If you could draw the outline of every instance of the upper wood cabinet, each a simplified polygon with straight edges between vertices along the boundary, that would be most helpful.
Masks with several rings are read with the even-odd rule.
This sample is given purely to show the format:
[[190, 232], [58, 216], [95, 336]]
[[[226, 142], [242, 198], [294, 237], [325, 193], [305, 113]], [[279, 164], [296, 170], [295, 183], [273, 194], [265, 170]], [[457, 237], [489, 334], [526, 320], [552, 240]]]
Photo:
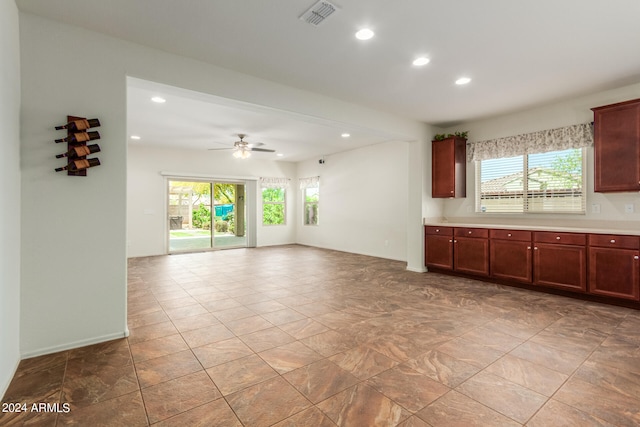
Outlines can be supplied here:
[[443, 198], [466, 197], [466, 139], [459, 137], [450, 137], [443, 140], [437, 141], [432, 141], [432, 198]]
[[594, 192], [613, 192], [640, 191], [640, 99], [594, 108], [594, 159], [595, 168], [594, 187]]

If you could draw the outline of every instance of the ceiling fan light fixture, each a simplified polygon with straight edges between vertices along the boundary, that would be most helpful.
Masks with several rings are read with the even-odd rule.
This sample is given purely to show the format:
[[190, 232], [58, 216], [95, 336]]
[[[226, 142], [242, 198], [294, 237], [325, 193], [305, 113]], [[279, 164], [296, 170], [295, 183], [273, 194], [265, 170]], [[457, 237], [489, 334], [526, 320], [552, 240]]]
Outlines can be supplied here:
[[233, 152], [233, 156], [236, 158], [242, 159], [246, 159], [250, 157], [251, 156], [251, 152], [248, 150], [243, 149], [239, 149]]

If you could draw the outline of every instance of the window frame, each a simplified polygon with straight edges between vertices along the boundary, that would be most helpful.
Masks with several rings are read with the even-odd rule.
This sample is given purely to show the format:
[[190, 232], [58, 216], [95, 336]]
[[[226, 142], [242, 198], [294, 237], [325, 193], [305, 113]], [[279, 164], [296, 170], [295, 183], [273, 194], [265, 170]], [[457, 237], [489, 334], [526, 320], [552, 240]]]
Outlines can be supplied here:
[[[319, 196], [320, 190], [319, 186], [312, 186], [303, 188], [303, 226], [319, 226]], [[307, 214], [308, 208], [312, 208], [315, 204], [315, 222], [310, 224], [309, 220], [309, 216]], [[308, 201], [307, 199], [308, 197], [307, 192], [311, 190], [315, 192], [317, 197], [315, 201]]]
[[[276, 187], [264, 187], [261, 189], [262, 207], [262, 226], [285, 226], [287, 223], [287, 188], [283, 186]], [[278, 223], [270, 224], [265, 223], [265, 205], [282, 205], [282, 210], [283, 218], [282, 223]], [[283, 191], [282, 201], [265, 201], [264, 196], [264, 191], [271, 189], [278, 189]]]
[[[490, 160], [504, 160], [513, 158], [517, 156], [494, 159], [476, 160], [475, 165], [476, 171], [475, 175], [476, 183], [475, 206], [475, 213], [482, 214], [508, 215], [539, 214], [547, 215], [551, 214], [574, 215], [585, 215], [587, 203], [586, 181], [587, 177], [587, 151], [586, 147], [577, 147], [573, 148], [556, 150], [545, 153], [546, 154], [571, 150], [579, 150], [581, 154], [581, 187], [580, 191], [581, 201], [581, 208], [578, 210], [531, 210], [531, 202], [537, 198], [533, 196], [533, 191], [529, 187], [529, 177], [531, 169], [529, 169], [529, 156], [543, 153], [531, 153], [521, 154], [522, 158], [522, 167], [519, 171], [522, 175], [523, 188], [522, 191], [522, 210], [482, 211], [483, 200], [482, 185], [482, 162]], [[561, 196], [551, 196], [547, 198], [552, 200]]]

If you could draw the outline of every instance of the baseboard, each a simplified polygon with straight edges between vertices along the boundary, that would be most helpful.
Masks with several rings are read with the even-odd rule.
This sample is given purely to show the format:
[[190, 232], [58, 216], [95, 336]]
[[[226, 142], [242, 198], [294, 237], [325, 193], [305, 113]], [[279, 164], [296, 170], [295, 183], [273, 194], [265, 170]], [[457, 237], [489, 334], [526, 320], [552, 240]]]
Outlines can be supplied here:
[[0, 384], [0, 401], [3, 401], [5, 393], [6, 393], [11, 382], [16, 373], [21, 360], [22, 359], [18, 358], [17, 359], [12, 370], [11, 369], [11, 374], [8, 378], [8, 381], [4, 384]]
[[67, 350], [78, 348], [113, 340], [128, 337], [129, 335], [129, 331], [127, 327], [123, 332], [115, 333], [73, 342], [26, 352], [21, 354], [22, 359], [26, 359]]
[[408, 271], [420, 273], [424, 273], [428, 271], [427, 270], [425, 267], [420, 268], [416, 268], [407, 266], [406, 269]]

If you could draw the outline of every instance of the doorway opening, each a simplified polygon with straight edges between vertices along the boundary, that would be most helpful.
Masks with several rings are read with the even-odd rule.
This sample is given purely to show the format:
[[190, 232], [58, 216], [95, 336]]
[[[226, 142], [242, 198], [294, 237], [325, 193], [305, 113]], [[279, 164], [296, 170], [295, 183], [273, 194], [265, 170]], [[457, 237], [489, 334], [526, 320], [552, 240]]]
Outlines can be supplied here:
[[175, 179], [168, 179], [168, 253], [190, 252], [215, 249], [247, 247], [247, 225], [246, 186], [244, 182], [221, 181], [191, 181]]

